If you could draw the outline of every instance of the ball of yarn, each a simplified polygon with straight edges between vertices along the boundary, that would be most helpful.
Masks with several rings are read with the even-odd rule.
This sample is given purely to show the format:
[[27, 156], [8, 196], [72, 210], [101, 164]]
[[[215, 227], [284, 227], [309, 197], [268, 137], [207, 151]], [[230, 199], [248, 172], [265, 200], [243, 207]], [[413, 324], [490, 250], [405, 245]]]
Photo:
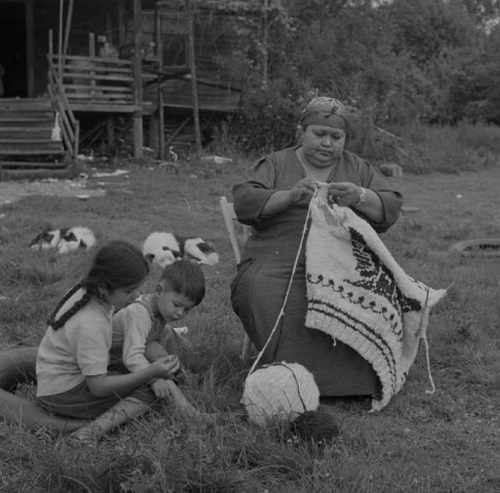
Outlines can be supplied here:
[[299, 364], [282, 362], [267, 366], [253, 372], [246, 378], [242, 402], [245, 406], [250, 422], [262, 426], [278, 421], [287, 421], [292, 422], [305, 412], [317, 410], [319, 403], [319, 391], [312, 374], [303, 366]]

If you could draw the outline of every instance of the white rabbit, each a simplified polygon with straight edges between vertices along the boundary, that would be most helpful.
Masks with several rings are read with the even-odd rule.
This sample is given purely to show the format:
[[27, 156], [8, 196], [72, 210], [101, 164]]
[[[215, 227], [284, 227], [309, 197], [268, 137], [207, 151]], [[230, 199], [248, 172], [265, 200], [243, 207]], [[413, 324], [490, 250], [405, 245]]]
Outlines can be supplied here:
[[168, 232], [154, 232], [147, 237], [143, 245], [143, 253], [150, 263], [155, 263], [162, 267], [181, 259], [189, 260], [197, 263], [209, 265], [214, 265], [218, 263], [219, 257], [212, 247], [199, 237], [195, 237], [184, 238]]
[[48, 226], [37, 236], [30, 243], [30, 248], [34, 250], [55, 249], [61, 254], [67, 253], [81, 249], [87, 250], [95, 246], [97, 242], [95, 235], [92, 230], [86, 227], [77, 227], [52, 229]]

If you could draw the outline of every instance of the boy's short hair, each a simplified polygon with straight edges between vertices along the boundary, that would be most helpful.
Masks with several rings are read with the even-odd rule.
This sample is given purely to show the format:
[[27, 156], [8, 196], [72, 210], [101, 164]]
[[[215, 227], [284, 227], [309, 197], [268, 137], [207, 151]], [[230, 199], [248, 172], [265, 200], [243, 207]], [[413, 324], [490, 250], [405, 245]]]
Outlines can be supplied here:
[[160, 282], [167, 283], [172, 290], [185, 296], [191, 300], [197, 305], [201, 302], [205, 294], [205, 276], [200, 266], [187, 260], [180, 260], [166, 266], [163, 270], [160, 278]]

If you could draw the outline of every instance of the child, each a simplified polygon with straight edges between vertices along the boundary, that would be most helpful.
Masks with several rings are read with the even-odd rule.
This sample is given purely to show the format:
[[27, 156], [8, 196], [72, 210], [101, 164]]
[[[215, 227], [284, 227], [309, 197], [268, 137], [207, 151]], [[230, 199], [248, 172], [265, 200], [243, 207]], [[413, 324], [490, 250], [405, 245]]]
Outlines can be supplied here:
[[48, 321], [48, 328], [38, 350], [36, 367], [37, 377], [37, 402], [50, 412], [76, 418], [94, 419], [100, 415], [98, 427], [93, 422], [74, 433], [76, 439], [98, 437], [125, 421], [146, 411], [156, 398], [147, 384], [156, 378], [169, 378], [179, 369], [179, 363], [177, 357], [165, 357], [137, 372], [126, 374], [110, 374], [107, 369], [112, 337], [112, 312], [135, 299], [137, 290], [143, 283], [149, 272], [148, 263], [138, 248], [124, 241], [112, 241], [99, 250], [86, 277], [66, 294], [55, 308]]
[[[153, 293], [143, 295], [136, 301], [116, 313], [113, 318], [113, 339], [111, 351], [111, 361], [122, 362], [129, 372], [139, 372], [149, 367], [154, 360], [177, 352], [177, 335], [170, 326], [165, 324], [182, 319], [196, 306], [201, 302], [205, 294], [205, 279], [202, 269], [197, 265], [184, 259], [165, 266]], [[156, 397], [168, 398], [183, 415], [202, 422], [210, 422], [209, 416], [199, 412], [192, 406], [173, 380], [158, 378], [150, 385]]]

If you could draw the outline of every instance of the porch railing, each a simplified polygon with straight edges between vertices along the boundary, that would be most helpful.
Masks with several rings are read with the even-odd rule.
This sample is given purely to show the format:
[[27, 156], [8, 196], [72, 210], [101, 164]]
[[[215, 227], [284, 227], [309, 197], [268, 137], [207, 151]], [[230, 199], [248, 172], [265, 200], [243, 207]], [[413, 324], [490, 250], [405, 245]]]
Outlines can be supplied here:
[[54, 64], [52, 58], [48, 55], [48, 91], [53, 104], [57, 112], [57, 119], [61, 132], [63, 141], [66, 148], [74, 159], [77, 156], [79, 151], [79, 122], [75, 117], [67, 99], [57, 69]]
[[51, 58], [52, 65], [56, 70], [61, 72], [59, 77], [64, 94], [71, 105], [130, 105], [134, 104], [132, 61], [126, 59], [83, 56], [66, 56], [62, 61], [55, 53]]

